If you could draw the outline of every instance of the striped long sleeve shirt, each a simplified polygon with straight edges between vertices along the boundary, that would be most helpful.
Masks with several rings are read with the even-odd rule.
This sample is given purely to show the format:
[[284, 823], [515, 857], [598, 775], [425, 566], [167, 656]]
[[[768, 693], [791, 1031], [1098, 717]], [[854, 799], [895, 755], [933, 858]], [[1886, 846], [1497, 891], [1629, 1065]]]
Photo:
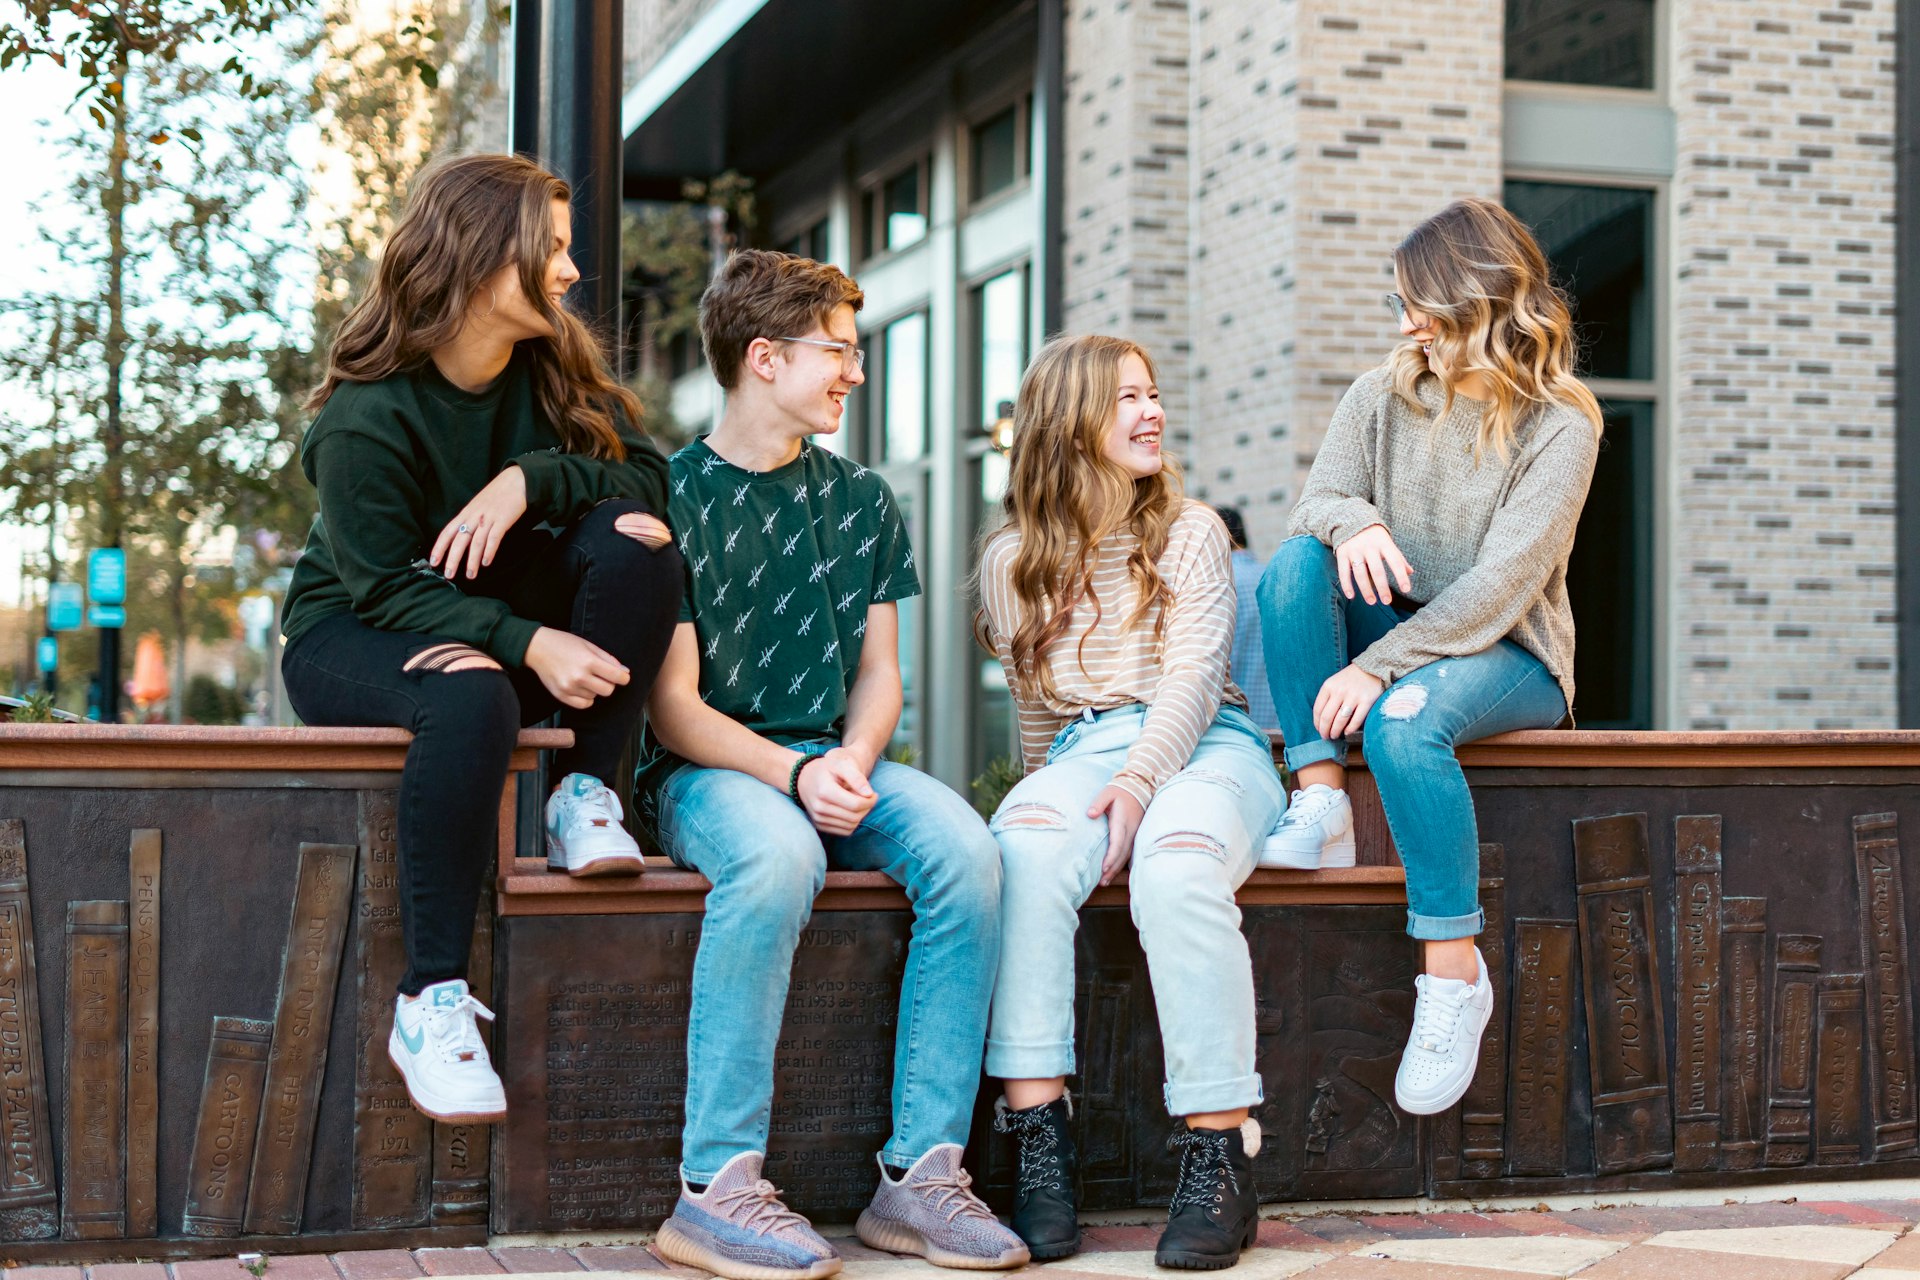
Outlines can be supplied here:
[[1140, 736], [1114, 781], [1144, 805], [1183, 767], [1223, 703], [1246, 708], [1246, 699], [1227, 677], [1237, 609], [1228, 535], [1218, 517], [1204, 504], [1188, 500], [1156, 565], [1174, 597], [1161, 633], [1156, 639], [1157, 606], [1129, 629], [1138, 594], [1127, 570], [1127, 558], [1139, 541], [1132, 533], [1112, 537], [1100, 546], [1093, 568], [1092, 590], [1100, 604], [1098, 620], [1093, 599], [1078, 601], [1070, 627], [1046, 654], [1055, 688], [1050, 699], [1025, 686], [1015, 674], [1010, 641], [1025, 616], [1010, 579], [1020, 536], [1009, 530], [992, 538], [983, 552], [980, 581], [988, 633], [1014, 692], [1024, 767], [1028, 773], [1042, 766], [1053, 738], [1065, 724], [1086, 710], [1103, 711], [1138, 703], [1150, 708]]

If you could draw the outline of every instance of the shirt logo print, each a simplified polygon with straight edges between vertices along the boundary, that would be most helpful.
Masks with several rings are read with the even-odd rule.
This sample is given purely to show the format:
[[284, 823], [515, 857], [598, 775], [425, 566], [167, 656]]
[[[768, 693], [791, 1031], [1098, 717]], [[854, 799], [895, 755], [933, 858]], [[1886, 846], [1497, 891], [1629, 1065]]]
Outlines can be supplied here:
[[853, 478], [856, 480], [864, 479], [869, 473], [869, 469], [864, 467], [863, 465], [855, 464]]
[[767, 690], [764, 687], [756, 691], [749, 710], [749, 714], [759, 714], [762, 708], [762, 703]]
[[694, 560], [691, 571], [693, 575], [697, 577], [704, 569], [710, 558], [709, 554], [704, 553]]
[[673, 492], [675, 497], [684, 496], [688, 480], [687, 476], [683, 475], [676, 479]]
[[731, 586], [733, 579], [729, 579], [719, 585], [712, 599], [712, 606], [718, 607], [724, 604], [725, 597]]
[[733, 634], [738, 635], [742, 633], [755, 610], [755, 606], [751, 606], [739, 617], [733, 629]]
[[857, 589], [849, 592], [842, 596], [837, 606], [837, 610], [843, 612], [847, 610], [855, 600], [860, 593]]
[[737, 541], [744, 529], [736, 527], [726, 538], [723, 550], [724, 553], [731, 553], [734, 549]]
[[714, 454], [702, 460], [702, 473], [703, 477], [711, 474], [724, 460]]
[[863, 638], [867, 627], [867, 619], [863, 616], [859, 621], [854, 630], [854, 634], [856, 638]]
[[804, 503], [807, 498], [809, 490], [807, 485], [803, 483], [797, 486], [792, 499], [797, 503]]
[[744, 484], [737, 486], [732, 505], [737, 506], [743, 505], [746, 497], [750, 489], [750, 485]]
[[828, 690], [824, 688], [810, 707], [808, 713], [810, 715], [817, 714], [822, 710]]
[[860, 513], [856, 510], [847, 513], [838, 524], [838, 528], [840, 532], [847, 532], [858, 518]]
[[819, 492], [819, 497], [824, 500], [828, 497], [838, 478], [830, 476], [821, 486]]
[[770, 663], [781, 642], [776, 641], [773, 645], [769, 646], [762, 651], [757, 663], [757, 669], [765, 669]]
[[860, 543], [855, 554], [859, 557], [863, 558], [867, 556], [877, 542], [877, 536], [869, 536]]
[[735, 662], [727, 677], [727, 686], [732, 687], [737, 684], [739, 673], [744, 661], [744, 659]]
[[816, 563], [810, 575], [809, 582], [818, 582], [829, 573], [842, 557], [836, 556], [824, 562]]
[[804, 532], [804, 530], [794, 532], [782, 546], [782, 554], [787, 555], [792, 554], [795, 549], [800, 538]]
[[819, 615], [817, 610], [808, 615], [802, 620], [797, 629], [796, 635], [804, 636], [808, 634], [815, 618]]
[[747, 585], [749, 589], [756, 587], [767, 566], [767, 562], [764, 561], [756, 566], [749, 578]]
[[801, 673], [794, 676], [787, 691], [789, 696], [799, 693], [805, 681], [805, 673]]
[[715, 500], [710, 498], [701, 508], [699, 515], [701, 524], [704, 525], [708, 522], [710, 512]]
[[763, 536], [770, 535], [774, 525], [777, 521], [779, 513], [777, 509], [768, 513], [763, 522], [762, 531]]
[[720, 637], [717, 633], [711, 637], [705, 653], [706, 659], [711, 660], [716, 656], [720, 641]]
[[839, 648], [839, 640], [834, 640], [826, 645], [821, 662], [824, 664], [831, 662]]
[[798, 589], [793, 589], [779, 596], [774, 607], [773, 612], [776, 616], [784, 614], [792, 597]]

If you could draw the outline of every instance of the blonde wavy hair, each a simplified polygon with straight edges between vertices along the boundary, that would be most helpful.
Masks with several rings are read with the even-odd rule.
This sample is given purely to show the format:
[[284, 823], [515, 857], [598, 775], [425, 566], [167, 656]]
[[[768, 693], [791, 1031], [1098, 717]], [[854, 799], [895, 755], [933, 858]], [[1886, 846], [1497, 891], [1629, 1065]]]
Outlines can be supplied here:
[[[1160, 472], [1138, 479], [1105, 456], [1104, 444], [1116, 421], [1122, 361], [1137, 355], [1157, 382], [1155, 364], [1145, 348], [1124, 338], [1089, 335], [1058, 337], [1047, 343], [1027, 368], [1018, 391], [1003, 525], [983, 536], [982, 549], [999, 537], [1019, 535], [1010, 581], [1023, 618], [1011, 640], [1015, 683], [1051, 699], [1055, 692], [1046, 656], [1069, 628], [1076, 605], [1091, 597], [1097, 626], [1104, 607], [1090, 586], [1095, 551], [1107, 538], [1126, 531], [1139, 536], [1126, 565], [1138, 592], [1130, 628], [1156, 610], [1155, 633], [1162, 627], [1173, 593], [1156, 568], [1184, 502], [1182, 474], [1175, 460], [1164, 455]], [[975, 634], [989, 650], [983, 610], [975, 615]]]
[[[1603, 424], [1600, 406], [1591, 391], [1573, 374], [1578, 347], [1566, 298], [1553, 284], [1544, 254], [1529, 229], [1501, 205], [1482, 198], [1457, 200], [1413, 229], [1393, 252], [1395, 274], [1405, 306], [1430, 318], [1436, 335], [1432, 345], [1441, 365], [1449, 371], [1442, 414], [1452, 406], [1458, 377], [1481, 373], [1493, 389], [1493, 409], [1483, 417], [1475, 447], [1476, 459], [1490, 448], [1504, 461], [1522, 423], [1534, 410], [1558, 403], [1573, 407], [1591, 422], [1597, 437]], [[1395, 393], [1424, 414], [1415, 387], [1431, 369], [1419, 343], [1408, 341], [1395, 348], [1386, 361]]]

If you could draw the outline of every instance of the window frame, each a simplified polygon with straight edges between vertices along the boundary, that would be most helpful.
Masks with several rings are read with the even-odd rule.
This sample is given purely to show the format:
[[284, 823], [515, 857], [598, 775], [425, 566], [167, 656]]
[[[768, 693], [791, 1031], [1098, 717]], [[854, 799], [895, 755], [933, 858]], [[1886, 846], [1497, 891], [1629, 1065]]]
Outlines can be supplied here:
[[[1014, 92], [987, 99], [971, 108], [961, 122], [958, 151], [960, 163], [956, 166], [963, 180], [962, 208], [968, 212], [989, 207], [1031, 186], [1033, 151], [1032, 124], [1033, 114], [1032, 89], [1028, 85]], [[976, 134], [981, 128], [1010, 111], [1014, 117], [1014, 179], [1006, 186], [989, 193], [980, 191]]]
[[1672, 37], [1672, 0], [1654, 0], [1652, 22], [1652, 48], [1650, 56], [1654, 81], [1648, 88], [1639, 88], [1506, 77], [1505, 4], [1502, 9], [1502, 84], [1510, 89], [1518, 88], [1528, 95], [1589, 97], [1595, 95], [1619, 101], [1666, 103], [1674, 81], [1671, 54], [1675, 43]]

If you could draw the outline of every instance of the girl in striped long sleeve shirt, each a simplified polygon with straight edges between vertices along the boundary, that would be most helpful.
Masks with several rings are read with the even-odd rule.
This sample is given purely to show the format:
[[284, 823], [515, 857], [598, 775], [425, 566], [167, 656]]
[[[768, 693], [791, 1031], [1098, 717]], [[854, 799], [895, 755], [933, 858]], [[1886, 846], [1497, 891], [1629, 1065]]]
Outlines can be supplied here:
[[1230, 1265], [1253, 1236], [1257, 1199], [1250, 1172], [1260, 1133], [1248, 1110], [1263, 1098], [1256, 1062], [1251, 962], [1234, 896], [1286, 801], [1268, 744], [1227, 675], [1236, 603], [1226, 528], [1208, 507], [1183, 497], [1178, 467], [1160, 451], [1164, 418], [1148, 353], [1122, 338], [1056, 338], [1029, 367], [1018, 395], [1005, 526], [987, 539], [981, 556], [979, 632], [1005, 666], [1018, 711], [1025, 778], [1010, 791], [991, 824], [1003, 854], [1003, 943], [986, 1054], [986, 1072], [1006, 1082], [999, 1124], [1020, 1137], [1020, 1181], [1013, 1224], [1037, 1259], [1063, 1257], [1078, 1247], [1065, 1079], [1073, 1065], [1074, 938], [1080, 905], [1138, 854], [1131, 875], [1131, 908], [1147, 957], [1166, 1050], [1166, 1106], [1180, 1118], [1181, 1177], [1156, 1257], [1161, 1266], [1211, 1268]]

